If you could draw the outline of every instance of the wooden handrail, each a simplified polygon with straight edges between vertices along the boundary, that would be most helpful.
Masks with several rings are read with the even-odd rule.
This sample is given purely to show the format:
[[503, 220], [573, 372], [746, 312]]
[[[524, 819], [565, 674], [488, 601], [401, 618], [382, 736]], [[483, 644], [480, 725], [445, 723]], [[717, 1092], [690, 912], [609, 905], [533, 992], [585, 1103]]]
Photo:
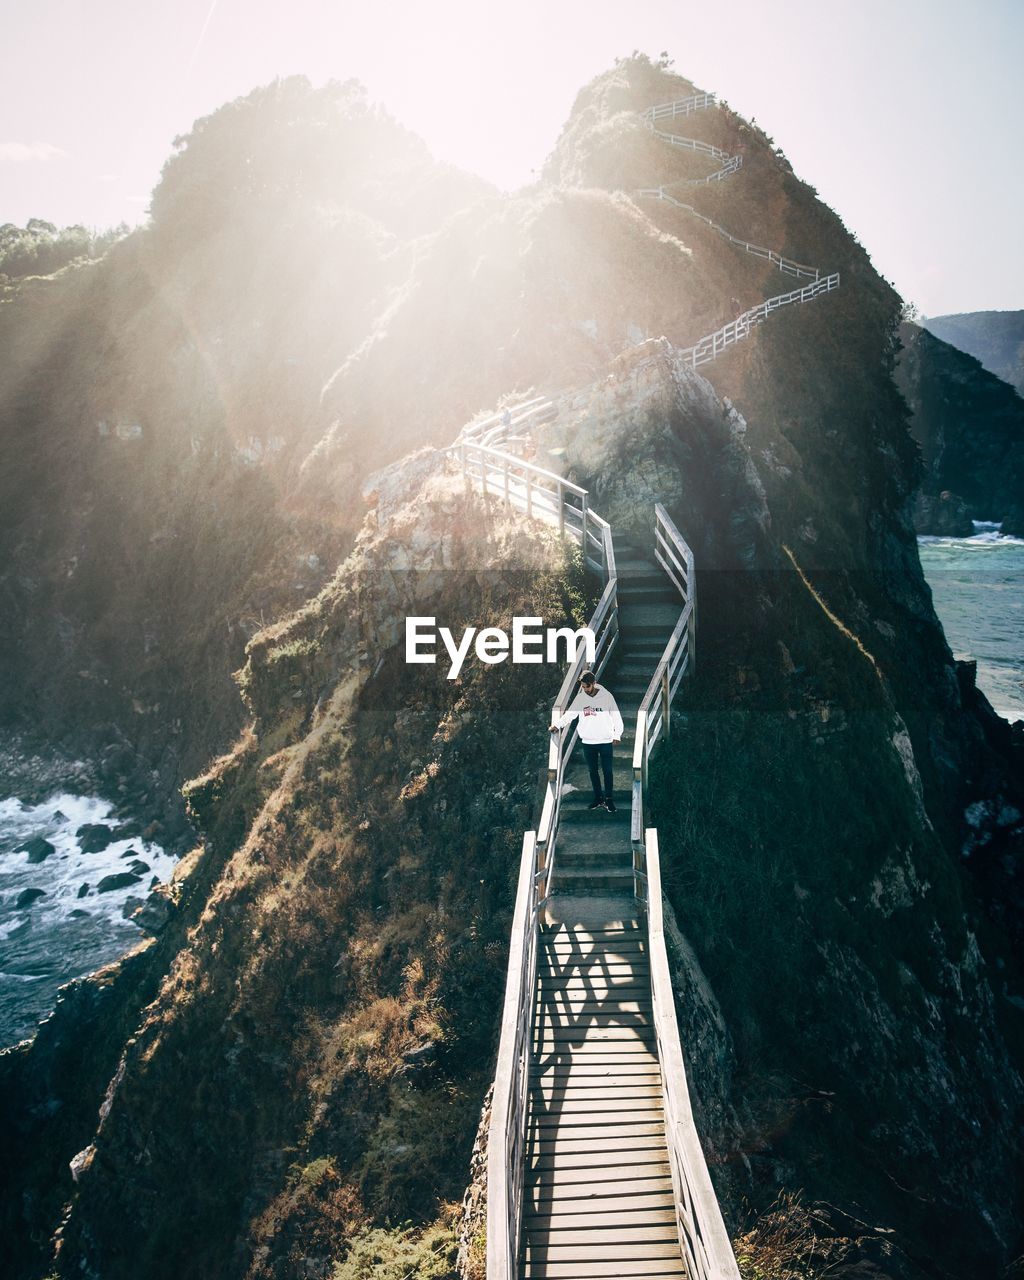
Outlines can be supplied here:
[[773, 263], [785, 274], [812, 280], [805, 288], [775, 296], [748, 310], [680, 353], [695, 369], [714, 360], [736, 343], [748, 337], [753, 328], [780, 307], [807, 302], [840, 286], [840, 277], [838, 272], [822, 277], [819, 268], [787, 259], [775, 251], [739, 238], [689, 204], [669, 194], [668, 186], [693, 187], [720, 181], [742, 168], [742, 155], [729, 156], [721, 149], [702, 140], [685, 137], [656, 128], [656, 121], [668, 117], [685, 116], [716, 105], [714, 95], [696, 94], [688, 98], [651, 107], [640, 114], [640, 118], [655, 136], [675, 147], [690, 150], [726, 163], [704, 178], [679, 180], [670, 184], [640, 189], [635, 194], [665, 201], [695, 216], [745, 252]]
[[521, 1219], [523, 1162], [529, 1075], [530, 1031], [536, 970], [537, 866], [536, 834], [528, 831], [524, 836], [510, 944], [509, 962], [488, 1135], [487, 1273], [489, 1280], [515, 1280]]
[[664, 933], [660, 864], [657, 831], [648, 827], [644, 841], [645, 905], [652, 994], [652, 1014], [661, 1069], [665, 1109], [665, 1125], [678, 1231], [689, 1280], [739, 1280], [739, 1271], [694, 1123], [679, 1032]]

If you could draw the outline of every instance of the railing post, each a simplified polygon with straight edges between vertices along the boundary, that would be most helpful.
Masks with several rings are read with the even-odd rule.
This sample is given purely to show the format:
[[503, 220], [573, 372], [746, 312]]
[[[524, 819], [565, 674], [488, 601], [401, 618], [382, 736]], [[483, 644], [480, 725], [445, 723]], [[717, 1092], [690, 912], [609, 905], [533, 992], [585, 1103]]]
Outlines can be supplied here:
[[559, 528], [560, 535], [564, 540], [565, 534], [565, 498], [561, 479], [559, 479], [557, 493]]
[[662, 675], [662, 715], [665, 738], [669, 739], [671, 731], [671, 713], [669, 669], [667, 663]]
[[588, 510], [588, 495], [584, 493], [581, 500], [581, 544], [585, 564], [587, 553]]
[[693, 565], [689, 567], [689, 576], [688, 587], [691, 610], [687, 630], [688, 658], [688, 677], [692, 678], [695, 672], [696, 626], [697, 607]]

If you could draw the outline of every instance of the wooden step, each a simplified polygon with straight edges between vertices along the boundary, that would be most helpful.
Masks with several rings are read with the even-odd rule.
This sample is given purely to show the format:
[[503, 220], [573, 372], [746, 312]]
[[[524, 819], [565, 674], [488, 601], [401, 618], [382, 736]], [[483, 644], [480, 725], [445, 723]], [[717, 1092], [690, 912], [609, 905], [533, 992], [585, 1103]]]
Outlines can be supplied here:
[[671, 1259], [650, 1259], [614, 1262], [578, 1260], [563, 1261], [554, 1259], [525, 1262], [520, 1273], [524, 1280], [606, 1280], [610, 1277], [620, 1280], [670, 1280], [675, 1277], [686, 1276], [681, 1257], [678, 1261]]
[[546, 1207], [523, 1215], [523, 1227], [535, 1241], [537, 1234], [546, 1234], [552, 1243], [560, 1243], [584, 1231], [602, 1231], [612, 1225], [623, 1233], [622, 1237], [631, 1241], [643, 1239], [676, 1239], [676, 1218], [672, 1198], [668, 1197], [668, 1203], [645, 1203], [643, 1198], [628, 1208], [623, 1197], [603, 1202], [607, 1207], [601, 1210], [589, 1206], [560, 1213]]
[[541, 1099], [549, 1106], [589, 1105], [593, 1107], [605, 1107], [619, 1101], [623, 1107], [628, 1107], [641, 1100], [656, 1097], [660, 1103], [663, 1097], [663, 1091], [660, 1081], [602, 1089], [591, 1087], [567, 1086], [555, 1081], [536, 1081], [531, 1086], [531, 1105], [535, 1102], [539, 1105]]
[[[624, 1141], [647, 1137], [659, 1140], [663, 1146], [666, 1142], [664, 1124], [660, 1118], [656, 1120], [633, 1119], [628, 1116], [621, 1118], [612, 1115], [607, 1123], [594, 1122], [571, 1127], [563, 1134], [552, 1135], [551, 1139], [557, 1147], [563, 1140], [567, 1143], [589, 1142], [602, 1144], [620, 1140]], [[541, 1124], [542, 1117], [531, 1115], [528, 1121], [528, 1132], [535, 1133], [546, 1126]], [[548, 1139], [542, 1134], [539, 1140], [545, 1143]]]
[[563, 932], [541, 934], [538, 940], [538, 946], [540, 950], [574, 951], [600, 949], [604, 950], [646, 948], [647, 942], [646, 931], [637, 929], [611, 932], [604, 935], [595, 936], [587, 934]]
[[635, 952], [632, 957], [620, 952], [612, 954], [606, 953], [590, 953], [584, 956], [570, 955], [563, 957], [537, 956], [537, 977], [540, 982], [562, 985], [567, 982], [598, 984], [603, 986], [620, 984], [649, 985], [650, 967], [647, 952]]
[[670, 1171], [667, 1149], [664, 1143], [616, 1150], [611, 1160], [607, 1148], [567, 1150], [549, 1146], [528, 1152], [525, 1172], [528, 1179], [576, 1182], [584, 1173], [589, 1180], [595, 1180], [606, 1173], [608, 1180], [624, 1180], [634, 1177], [659, 1177], [668, 1175]]
[[619, 1229], [612, 1223], [596, 1228], [561, 1231], [557, 1233], [557, 1239], [545, 1232], [543, 1240], [528, 1238], [524, 1241], [523, 1256], [524, 1262], [541, 1261], [555, 1262], [585, 1260], [595, 1251], [604, 1262], [636, 1261], [652, 1259], [673, 1259], [681, 1255], [674, 1222], [666, 1225]]
[[[618, 1196], [633, 1198], [644, 1196], [667, 1196], [670, 1204], [674, 1203], [674, 1193], [668, 1164], [639, 1166], [644, 1176], [638, 1176], [638, 1172], [615, 1168], [607, 1170], [593, 1169], [557, 1169], [535, 1174], [526, 1186], [526, 1194], [534, 1204], [551, 1203], [561, 1212], [561, 1206], [588, 1205], [602, 1203], [606, 1199]], [[607, 1173], [608, 1177], [601, 1179], [601, 1173]]]
[[544, 942], [568, 939], [578, 942], [597, 942], [623, 940], [634, 937], [646, 937], [646, 930], [637, 923], [626, 927], [585, 928], [560, 924], [556, 927], [547, 927], [540, 932], [540, 939]]
[[657, 1068], [648, 1066], [646, 1070], [629, 1071], [625, 1067], [618, 1074], [590, 1073], [578, 1069], [561, 1073], [549, 1072], [535, 1075], [531, 1072], [531, 1088], [558, 1089], [570, 1091], [574, 1094], [581, 1094], [585, 1092], [607, 1093], [624, 1092], [649, 1088], [662, 1088], [661, 1074]]

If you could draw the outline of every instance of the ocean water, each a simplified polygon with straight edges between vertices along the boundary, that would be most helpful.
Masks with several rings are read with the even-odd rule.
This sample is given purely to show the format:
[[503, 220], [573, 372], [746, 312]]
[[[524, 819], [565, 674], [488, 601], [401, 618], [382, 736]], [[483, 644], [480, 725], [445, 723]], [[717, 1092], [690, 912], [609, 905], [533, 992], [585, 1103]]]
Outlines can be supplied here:
[[975, 535], [968, 538], [919, 537], [919, 552], [924, 573], [932, 591], [935, 608], [955, 657], [977, 660], [977, 683], [999, 714], [1010, 721], [1024, 719], [1024, 539], [1001, 536], [998, 525], [975, 523]]
[[[112, 816], [112, 807], [102, 799], [62, 794], [32, 807], [12, 798], [0, 799], [0, 1046], [9, 1045], [33, 1033], [38, 1022], [52, 1010], [58, 987], [115, 959], [145, 935], [124, 914], [129, 898], [144, 899], [154, 883], [168, 880], [176, 860], [154, 844], [120, 830], [125, 825]], [[76, 831], [87, 824], [109, 825], [115, 838], [102, 851], [85, 853]], [[34, 865], [20, 847], [35, 836], [51, 843], [54, 851]], [[132, 885], [99, 891], [102, 878], [131, 871], [137, 878]], [[17, 905], [27, 890], [33, 901]]]

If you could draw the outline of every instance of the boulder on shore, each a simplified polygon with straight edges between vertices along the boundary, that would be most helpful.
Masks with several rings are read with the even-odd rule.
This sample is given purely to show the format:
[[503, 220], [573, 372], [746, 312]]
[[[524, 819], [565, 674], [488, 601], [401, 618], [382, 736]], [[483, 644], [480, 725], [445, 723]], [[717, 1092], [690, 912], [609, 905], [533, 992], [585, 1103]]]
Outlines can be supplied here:
[[55, 846], [44, 838], [38, 836], [31, 838], [16, 851], [28, 853], [28, 860], [30, 864], [37, 864], [42, 862], [55, 851]]
[[101, 824], [84, 824], [77, 829], [76, 834], [82, 854], [100, 852], [107, 848], [114, 840], [114, 834], [111, 826]]
[[960, 496], [947, 490], [937, 495], [918, 493], [915, 501], [913, 518], [915, 530], [919, 535], [950, 537], [970, 537], [974, 529], [967, 505]]
[[140, 878], [132, 872], [122, 872], [108, 875], [100, 879], [97, 888], [98, 894], [128, 887], [138, 883]]

